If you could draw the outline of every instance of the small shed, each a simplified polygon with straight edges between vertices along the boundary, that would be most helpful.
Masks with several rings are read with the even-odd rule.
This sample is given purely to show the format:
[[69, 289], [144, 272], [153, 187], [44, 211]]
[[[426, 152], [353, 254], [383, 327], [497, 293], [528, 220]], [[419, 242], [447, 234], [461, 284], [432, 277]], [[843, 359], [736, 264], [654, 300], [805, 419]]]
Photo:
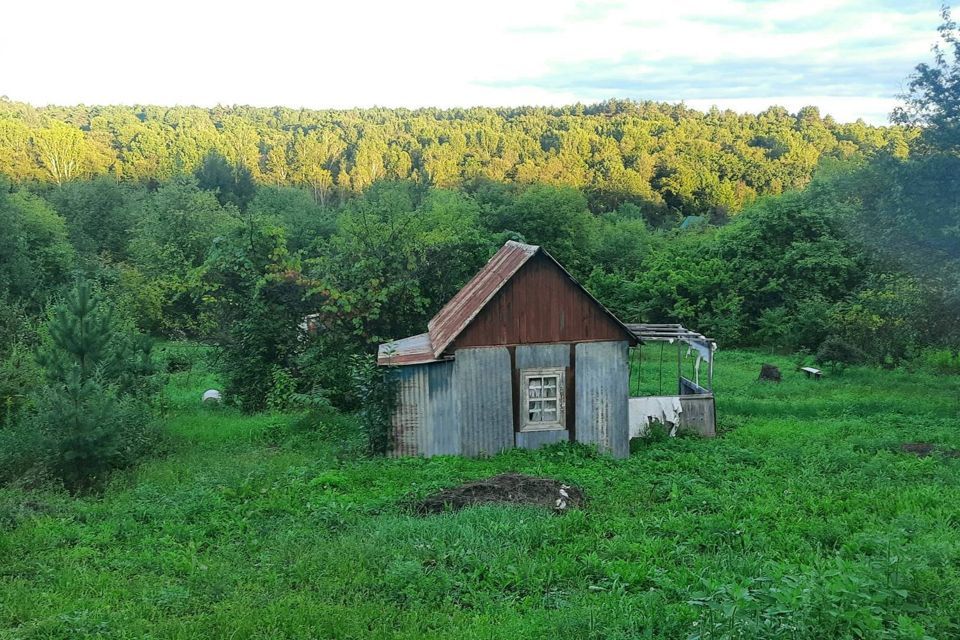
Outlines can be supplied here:
[[513, 447], [535, 448], [560, 441], [587, 442], [619, 458], [629, 454], [628, 394], [629, 388], [628, 349], [638, 341], [634, 334], [570, 275], [551, 255], [538, 246], [509, 241], [430, 321], [425, 333], [380, 345], [377, 363], [394, 367], [398, 382], [398, 400], [393, 420], [393, 454], [398, 455], [492, 455]]
[[[399, 389], [393, 419], [393, 455], [492, 455], [513, 447], [532, 448], [563, 441], [589, 443], [617, 458], [629, 455], [629, 438], [644, 434], [653, 419], [674, 425], [672, 431], [688, 429], [712, 436], [714, 429], [712, 382], [714, 341], [677, 325], [625, 325], [579, 284], [548, 252], [537, 246], [510, 241], [431, 319], [424, 333], [380, 345], [377, 364], [393, 367]], [[693, 380], [680, 375], [680, 354], [678, 350], [678, 396], [651, 396], [648, 401], [630, 397], [631, 349], [646, 340], [676, 342], [703, 354], [709, 366], [707, 387], [700, 387], [699, 356]]]

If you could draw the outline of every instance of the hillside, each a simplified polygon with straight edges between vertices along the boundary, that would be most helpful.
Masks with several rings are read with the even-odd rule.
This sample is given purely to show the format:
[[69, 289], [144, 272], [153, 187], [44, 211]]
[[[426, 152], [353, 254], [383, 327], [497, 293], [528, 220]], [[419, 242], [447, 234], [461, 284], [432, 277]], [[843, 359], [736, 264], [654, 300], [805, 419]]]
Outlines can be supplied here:
[[881, 148], [903, 157], [918, 131], [896, 127], [871, 127], [860, 122], [840, 124], [809, 106], [795, 115], [775, 106], [757, 115], [715, 110], [705, 113], [674, 104], [620, 101], [552, 108], [307, 110], [241, 107], [83, 106], [41, 108], [0, 99], [0, 172], [17, 181], [63, 182], [105, 174], [129, 182], [161, 182], [197, 169], [209, 151], [219, 151], [232, 165], [245, 168], [259, 184], [296, 185], [311, 189], [319, 202], [364, 190], [378, 180], [409, 180], [444, 189], [480, 180], [526, 184], [538, 183], [574, 187], [588, 194], [593, 211], [611, 210], [626, 201], [649, 209], [672, 209], [689, 216], [716, 210], [735, 212], [757, 197], [806, 186], [818, 164], [826, 158], [847, 159], [868, 156]]
[[[202, 389], [219, 384], [203, 357], [173, 376], [166, 390], [171, 453], [116, 476], [102, 494], [76, 498], [51, 490], [0, 489], [0, 637], [20, 638], [139, 637], [363, 638], [438, 637], [479, 638], [913, 638], [954, 636], [960, 611], [960, 537], [955, 526], [958, 503], [957, 376], [858, 368], [814, 382], [793, 371], [789, 359], [775, 359], [787, 376], [781, 385], [756, 382], [758, 366], [770, 356], [725, 350], [718, 355], [717, 393], [721, 438], [635, 441], [633, 456], [620, 462], [569, 446], [539, 451], [515, 450], [491, 459], [393, 459], [357, 457], [357, 428], [343, 416], [304, 422], [290, 415], [243, 416], [230, 409], [204, 410], [197, 403]], [[443, 515], [417, 516], [407, 505], [439, 489], [508, 470], [553, 477], [585, 488], [586, 507], [560, 515], [528, 507], [486, 506]], [[935, 444], [930, 456], [902, 450], [903, 444]]]

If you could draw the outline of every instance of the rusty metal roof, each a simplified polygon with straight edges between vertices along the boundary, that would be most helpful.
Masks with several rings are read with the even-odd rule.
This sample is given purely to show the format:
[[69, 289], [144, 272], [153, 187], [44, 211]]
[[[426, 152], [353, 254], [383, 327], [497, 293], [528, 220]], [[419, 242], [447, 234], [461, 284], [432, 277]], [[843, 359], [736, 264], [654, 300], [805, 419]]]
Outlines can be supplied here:
[[579, 288], [608, 314], [624, 331], [627, 336], [633, 335], [629, 329], [587, 291], [551, 256], [539, 246], [508, 240], [504, 245], [468, 283], [454, 295], [428, 323], [428, 332], [381, 345], [378, 354], [378, 364], [418, 364], [442, 360], [442, 354], [502, 288], [532, 257], [541, 252], [556, 264]]
[[428, 330], [433, 348], [433, 355], [437, 358], [480, 312], [483, 308], [522, 266], [540, 250], [538, 246], [508, 241], [487, 263], [428, 323]]
[[400, 365], [419, 364], [438, 361], [434, 356], [428, 332], [379, 345], [378, 353], [378, 365]]

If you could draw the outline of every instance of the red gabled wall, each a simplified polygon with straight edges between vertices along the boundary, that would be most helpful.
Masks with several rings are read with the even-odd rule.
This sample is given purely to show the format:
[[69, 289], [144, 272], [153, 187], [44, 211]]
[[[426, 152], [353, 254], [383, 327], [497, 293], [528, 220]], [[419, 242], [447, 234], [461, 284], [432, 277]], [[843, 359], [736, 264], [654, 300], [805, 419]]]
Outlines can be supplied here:
[[625, 329], [616, 322], [560, 268], [540, 252], [522, 267], [482, 310], [454, 341], [452, 348], [536, 343], [624, 340], [631, 339]]

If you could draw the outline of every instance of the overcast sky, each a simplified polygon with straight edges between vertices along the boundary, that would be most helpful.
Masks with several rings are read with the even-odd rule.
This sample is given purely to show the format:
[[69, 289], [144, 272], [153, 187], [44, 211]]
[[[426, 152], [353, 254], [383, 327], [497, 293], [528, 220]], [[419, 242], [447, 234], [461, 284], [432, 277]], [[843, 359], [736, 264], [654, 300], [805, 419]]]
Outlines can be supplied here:
[[367, 0], [242, 1], [176, 0], [141, 2], [15, 0], [4, 7], [0, 47], [0, 95], [37, 104], [103, 103], [288, 106], [292, 107], [537, 105], [600, 101], [612, 97], [679, 102], [701, 109], [713, 105], [754, 112], [776, 103], [793, 110], [812, 103], [843, 121], [885, 122], [906, 77], [918, 62], [929, 59], [939, 20], [938, 0], [698, 0], [578, 2], [574, 0], [375, 1]]

